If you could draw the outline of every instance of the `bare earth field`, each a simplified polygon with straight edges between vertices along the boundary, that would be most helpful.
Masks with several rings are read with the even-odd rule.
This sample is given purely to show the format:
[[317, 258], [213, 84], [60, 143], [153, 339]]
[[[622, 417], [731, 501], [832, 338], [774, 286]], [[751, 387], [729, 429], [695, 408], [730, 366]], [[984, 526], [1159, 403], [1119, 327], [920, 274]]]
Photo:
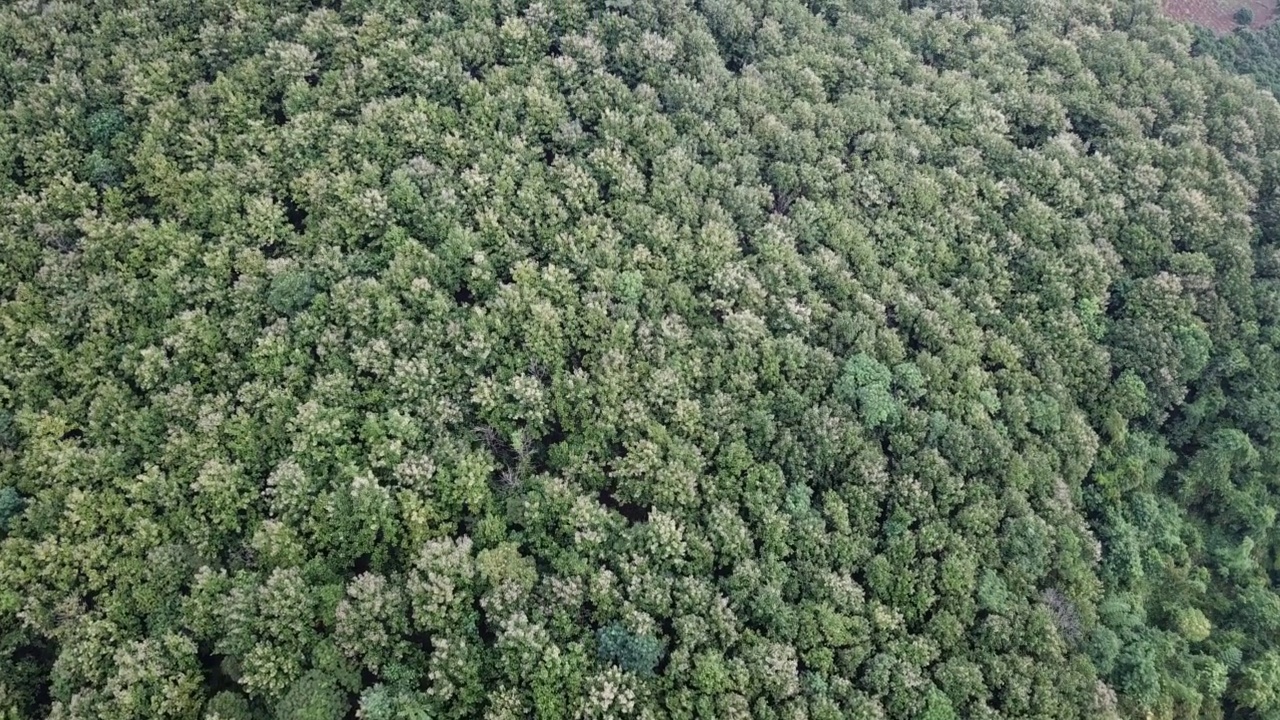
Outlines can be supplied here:
[[1276, 12], [1276, 0], [1164, 0], [1164, 11], [1169, 17], [1198, 24], [1219, 33], [1229, 32], [1237, 26], [1232, 16], [1241, 7], [1249, 7], [1253, 12], [1253, 20], [1250, 27], [1259, 28], [1271, 24]]

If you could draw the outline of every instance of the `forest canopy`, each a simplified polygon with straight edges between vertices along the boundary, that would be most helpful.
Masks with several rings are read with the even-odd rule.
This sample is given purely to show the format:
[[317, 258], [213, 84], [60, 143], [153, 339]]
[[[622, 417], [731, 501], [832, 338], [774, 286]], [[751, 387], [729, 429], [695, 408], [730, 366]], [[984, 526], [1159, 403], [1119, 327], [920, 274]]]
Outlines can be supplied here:
[[1280, 94], [1280, 26], [1273, 23], [1261, 29], [1242, 27], [1229, 34], [1217, 35], [1208, 30], [1197, 28], [1192, 49], [1193, 54], [1206, 54], [1212, 56], [1224, 67], [1236, 72], [1249, 75], [1261, 86], [1271, 91], [1273, 95]]
[[1241, 718], [1280, 719], [1280, 104], [1146, 0], [972, 0], [341, 0], [25, 0], [0, 6], [0, 718], [265, 720], [583, 718]]

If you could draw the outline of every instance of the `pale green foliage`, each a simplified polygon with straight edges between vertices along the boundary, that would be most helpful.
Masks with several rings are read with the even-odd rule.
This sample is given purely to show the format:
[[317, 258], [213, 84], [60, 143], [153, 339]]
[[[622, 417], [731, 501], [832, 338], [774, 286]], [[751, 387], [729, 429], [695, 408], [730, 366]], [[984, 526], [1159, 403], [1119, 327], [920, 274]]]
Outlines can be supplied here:
[[335, 637], [338, 644], [349, 656], [359, 659], [362, 664], [375, 672], [380, 672], [402, 659], [407, 651], [400, 638], [408, 632], [408, 607], [400, 588], [389, 583], [385, 577], [372, 573], [365, 573], [356, 577], [348, 584], [345, 597], [337, 607]]
[[1181, 608], [1177, 611], [1176, 620], [1177, 631], [1188, 640], [1194, 642], [1203, 641], [1211, 635], [1212, 625], [1203, 612], [1196, 608]]
[[196, 656], [197, 647], [188, 638], [171, 633], [161, 637], [134, 642], [116, 652], [113, 659], [115, 670], [106, 682], [98, 716], [106, 720], [140, 720], [144, 718], [171, 719], [191, 717], [203, 704], [202, 683]]
[[1144, 3], [677, 1], [208, 2], [119, 0], [111, 3], [12, 3], [0, 9], [0, 580], [0, 714], [60, 718], [664, 718], [1207, 718], [1275, 715], [1280, 434], [1280, 105], [1193, 52], [1192, 36]]
[[406, 589], [410, 602], [415, 627], [425, 630], [439, 632], [452, 628], [465, 617], [472, 594], [472, 584], [476, 573], [471, 540], [465, 536], [456, 540], [449, 539], [428, 542], [423, 547], [414, 562]]

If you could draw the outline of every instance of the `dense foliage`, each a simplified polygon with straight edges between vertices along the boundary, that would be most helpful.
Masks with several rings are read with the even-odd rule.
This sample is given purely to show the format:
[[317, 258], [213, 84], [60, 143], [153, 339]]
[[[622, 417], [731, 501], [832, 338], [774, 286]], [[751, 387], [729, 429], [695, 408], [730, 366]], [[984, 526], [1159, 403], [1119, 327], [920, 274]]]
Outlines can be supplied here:
[[1154, 4], [996, 0], [930, 5], [864, 0], [346, 0], [340, 3], [216, 0], [25, 1], [0, 7], [0, 694], [0, 717], [125, 718], [919, 718], [1280, 717], [1280, 359], [1280, 107], [1270, 95], [1191, 52], [1193, 32], [1158, 18]]
[[1197, 29], [1192, 49], [1193, 54], [1204, 54], [1213, 57], [1224, 67], [1234, 72], [1249, 75], [1260, 85], [1280, 97], [1280, 24], [1272, 23], [1261, 29], [1239, 28], [1230, 34], [1218, 35], [1204, 29]]

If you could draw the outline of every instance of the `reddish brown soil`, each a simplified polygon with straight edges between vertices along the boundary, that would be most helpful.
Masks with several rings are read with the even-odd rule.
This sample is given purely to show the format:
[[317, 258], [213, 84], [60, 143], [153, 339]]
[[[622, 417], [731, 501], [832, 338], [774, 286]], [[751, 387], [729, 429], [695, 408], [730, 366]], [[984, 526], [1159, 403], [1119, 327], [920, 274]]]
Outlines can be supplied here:
[[1253, 12], [1253, 20], [1250, 27], [1260, 28], [1270, 24], [1276, 13], [1276, 0], [1164, 0], [1164, 13], [1172, 18], [1197, 24], [1220, 33], [1228, 32], [1237, 27], [1232, 15], [1241, 7], [1249, 7]]

